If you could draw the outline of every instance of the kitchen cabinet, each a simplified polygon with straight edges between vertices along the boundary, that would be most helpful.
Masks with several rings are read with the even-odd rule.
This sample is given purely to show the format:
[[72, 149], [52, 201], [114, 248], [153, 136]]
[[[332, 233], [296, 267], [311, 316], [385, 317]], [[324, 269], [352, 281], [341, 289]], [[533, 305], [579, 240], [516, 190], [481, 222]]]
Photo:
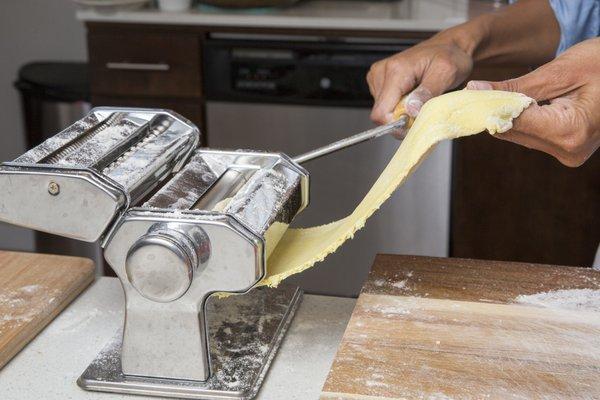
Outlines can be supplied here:
[[451, 256], [570, 265], [591, 266], [600, 240], [600, 156], [598, 152], [579, 168], [568, 168], [546, 154], [494, 138], [488, 135], [479, 135], [457, 140], [454, 146], [451, 216]]
[[201, 75], [200, 71], [201, 51], [201, 34], [170, 32], [166, 34], [143, 29], [123, 29], [110, 31], [102, 30], [90, 30], [88, 37], [88, 51], [91, 75], [91, 89], [94, 94], [128, 96], [170, 96], [180, 98], [196, 98], [201, 96]]

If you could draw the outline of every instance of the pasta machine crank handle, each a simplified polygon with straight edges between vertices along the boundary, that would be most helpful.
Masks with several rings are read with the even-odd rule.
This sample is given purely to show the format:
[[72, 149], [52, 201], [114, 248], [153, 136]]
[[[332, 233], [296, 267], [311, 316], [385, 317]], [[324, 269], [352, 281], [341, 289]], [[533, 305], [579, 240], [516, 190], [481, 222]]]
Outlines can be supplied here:
[[299, 164], [324, 156], [355, 145], [390, 133], [405, 127], [409, 124], [410, 120], [409, 116], [405, 114], [402, 114], [399, 119], [394, 122], [374, 128], [340, 140], [319, 148], [300, 155], [293, 158], [294, 161]]

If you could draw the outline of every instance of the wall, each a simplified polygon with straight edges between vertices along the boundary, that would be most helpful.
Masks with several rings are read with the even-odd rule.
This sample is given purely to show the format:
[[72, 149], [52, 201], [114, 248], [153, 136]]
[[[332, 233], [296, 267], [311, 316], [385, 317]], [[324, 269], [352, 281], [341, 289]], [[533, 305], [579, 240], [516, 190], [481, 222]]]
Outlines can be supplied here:
[[[30, 61], [53, 60], [86, 60], [85, 33], [83, 24], [75, 19], [75, 7], [71, 0], [2, 0], [0, 7], [0, 113], [2, 130], [0, 128], [0, 161], [11, 160], [24, 151], [24, 136], [20, 102], [17, 91], [13, 87], [20, 66]], [[30, 231], [0, 224], [0, 249], [10, 249], [33, 250], [33, 236]]]

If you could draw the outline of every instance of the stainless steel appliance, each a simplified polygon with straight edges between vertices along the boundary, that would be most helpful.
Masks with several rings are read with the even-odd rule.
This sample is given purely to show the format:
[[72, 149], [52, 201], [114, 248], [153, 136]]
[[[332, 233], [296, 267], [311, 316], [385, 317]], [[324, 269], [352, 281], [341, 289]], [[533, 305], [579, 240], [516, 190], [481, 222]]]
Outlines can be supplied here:
[[[0, 164], [0, 221], [6, 222], [88, 242], [100, 240], [107, 260], [121, 281], [126, 297], [125, 327], [83, 373], [78, 382], [81, 387], [89, 390], [201, 399], [248, 399], [256, 394], [301, 298], [301, 292], [295, 287], [275, 289], [255, 287], [266, 274], [266, 259], [296, 215], [308, 205], [308, 173], [284, 154], [246, 151], [223, 151], [197, 148], [200, 132], [190, 122], [171, 112], [161, 110], [97, 108], [81, 120], [11, 162]], [[210, 296], [217, 292], [241, 294], [220, 300]]]
[[[341, 38], [334, 42], [316, 37], [302, 37], [235, 35], [214, 34], [204, 49], [204, 61], [208, 140], [210, 147], [261, 149], [298, 154], [372, 127], [369, 118], [371, 99], [365, 80], [366, 73], [373, 62], [406, 48], [414, 43], [378, 40], [369, 42], [350, 38]], [[372, 218], [353, 240], [314, 268], [289, 280], [309, 292], [336, 295], [354, 296], [358, 293], [376, 253], [396, 253], [441, 256], [448, 256], [451, 151], [450, 143], [444, 143], [437, 148], [406, 183]], [[392, 137], [384, 137], [345, 151], [335, 156], [314, 160], [304, 165], [311, 173], [311, 207], [296, 219], [296, 226], [315, 226], [346, 216], [364, 196], [399, 145]]]

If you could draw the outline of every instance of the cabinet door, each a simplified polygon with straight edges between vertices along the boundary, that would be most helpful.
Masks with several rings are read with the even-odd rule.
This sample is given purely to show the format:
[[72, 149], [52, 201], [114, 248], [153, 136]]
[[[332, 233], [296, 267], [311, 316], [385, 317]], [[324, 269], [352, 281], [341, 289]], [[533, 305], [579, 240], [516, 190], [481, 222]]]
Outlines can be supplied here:
[[552, 264], [590, 266], [600, 241], [600, 153], [596, 153], [581, 168], [567, 168], [548, 155], [482, 134], [454, 141], [453, 184], [451, 230], [451, 256], [459, 257], [532, 262]]
[[178, 32], [163, 32], [147, 31], [142, 28], [118, 30], [112, 31], [90, 29], [88, 36], [88, 49], [91, 79], [91, 89], [93, 94], [131, 96], [162, 96], [193, 97], [201, 95], [201, 54], [200, 35], [194, 33]]

